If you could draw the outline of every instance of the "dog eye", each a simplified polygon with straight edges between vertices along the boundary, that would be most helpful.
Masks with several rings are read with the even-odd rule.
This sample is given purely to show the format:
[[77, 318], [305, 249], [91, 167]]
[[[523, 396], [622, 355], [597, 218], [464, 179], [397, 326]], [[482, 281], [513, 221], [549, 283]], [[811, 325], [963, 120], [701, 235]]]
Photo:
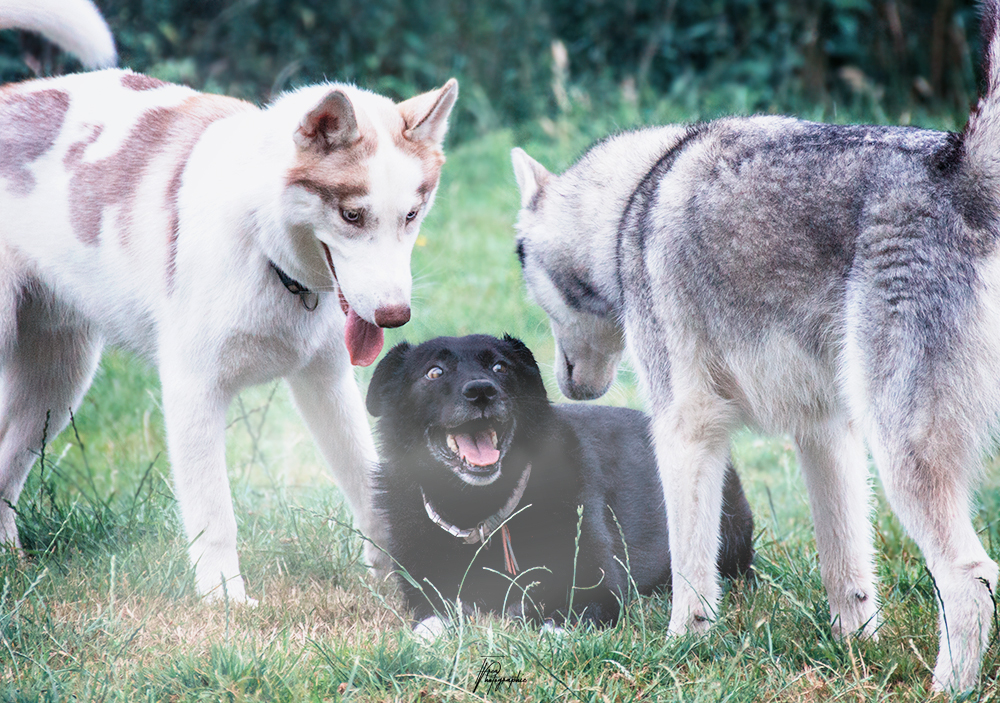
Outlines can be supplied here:
[[410, 222], [415, 219], [419, 212], [419, 208], [415, 208], [406, 214], [405, 218], [406, 222]]
[[425, 377], [430, 380], [434, 380], [438, 378], [443, 375], [444, 371], [438, 366], [433, 366], [425, 373]]
[[495, 373], [505, 373], [507, 370], [507, 366], [502, 362], [498, 362], [493, 365], [492, 370]]
[[360, 210], [354, 209], [341, 209], [340, 214], [345, 221], [352, 224], [359, 224], [362, 218], [362, 214]]

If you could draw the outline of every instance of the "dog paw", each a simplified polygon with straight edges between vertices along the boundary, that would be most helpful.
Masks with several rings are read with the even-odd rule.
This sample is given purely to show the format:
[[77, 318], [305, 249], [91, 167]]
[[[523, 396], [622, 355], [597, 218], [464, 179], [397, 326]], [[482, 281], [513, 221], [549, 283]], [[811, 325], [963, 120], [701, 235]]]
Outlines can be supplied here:
[[202, 600], [207, 603], [227, 603], [250, 607], [256, 607], [259, 601], [246, 595], [243, 579], [237, 576], [230, 579], [224, 584], [220, 582], [218, 586], [202, 591]]
[[392, 560], [388, 553], [382, 548], [371, 542], [366, 541], [364, 545], [364, 564], [376, 581], [380, 582], [388, 580], [393, 571], [393, 565]]
[[445, 630], [447, 626], [447, 622], [443, 619], [435, 615], [426, 618], [418, 623], [413, 630], [414, 635], [419, 639], [428, 644], [433, 643]]
[[697, 610], [689, 613], [687, 617], [676, 617], [672, 616], [667, 631], [667, 636], [680, 636], [690, 634], [706, 634], [714, 622], [703, 610]]
[[565, 628], [555, 624], [554, 620], [548, 619], [544, 623], [540, 629], [541, 634], [546, 636], [551, 635], [559, 637], [565, 636], [566, 632]]

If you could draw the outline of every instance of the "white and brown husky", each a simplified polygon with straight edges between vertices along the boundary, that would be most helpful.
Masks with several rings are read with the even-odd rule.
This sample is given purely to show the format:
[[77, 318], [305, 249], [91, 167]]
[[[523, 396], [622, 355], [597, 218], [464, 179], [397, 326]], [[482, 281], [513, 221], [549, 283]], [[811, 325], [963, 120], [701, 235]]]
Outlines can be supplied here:
[[[200, 594], [246, 598], [236, 547], [236, 527], [225, 464], [224, 433], [226, 408], [240, 389], [278, 377], [286, 377], [298, 407], [333, 470], [362, 531], [379, 544], [385, 532], [372, 516], [368, 471], [377, 457], [351, 365], [372, 363], [382, 347], [382, 328], [402, 325], [410, 318], [410, 256], [422, 220], [432, 204], [444, 158], [440, 149], [457, 93], [456, 81], [398, 104], [350, 85], [321, 84], [283, 95], [264, 110], [239, 100], [202, 93], [123, 70], [108, 70], [0, 86], [0, 500], [0, 542], [17, 543], [14, 505], [44, 437], [62, 428], [88, 387], [105, 343], [122, 345], [155, 362], [160, 374], [170, 462]], [[0, 26], [29, 26], [70, 47], [100, 45], [100, 24], [66, 21], [94, 9], [81, 0], [26, 3], [0, 0]], [[52, 28], [55, 16], [77, 42], [74, 46]]]

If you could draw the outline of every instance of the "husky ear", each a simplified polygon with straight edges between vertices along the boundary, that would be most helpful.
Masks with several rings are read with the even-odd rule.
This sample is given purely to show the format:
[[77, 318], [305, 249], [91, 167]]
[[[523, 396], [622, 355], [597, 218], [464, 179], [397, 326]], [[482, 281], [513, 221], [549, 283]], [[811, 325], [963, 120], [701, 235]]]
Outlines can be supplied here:
[[375, 417], [379, 417], [385, 413], [391, 401], [400, 395], [400, 387], [397, 377], [411, 349], [411, 345], [406, 342], [402, 342], [391, 349], [376, 367], [368, 387], [366, 399], [366, 406], [370, 414]]
[[428, 142], [436, 146], [442, 144], [448, 128], [448, 119], [458, 95], [458, 82], [452, 77], [441, 88], [416, 96], [398, 104], [398, 108], [404, 120], [404, 136], [411, 141]]
[[322, 101], [305, 116], [294, 136], [296, 142], [302, 149], [315, 149], [325, 154], [343, 146], [351, 145], [360, 138], [355, 112], [347, 95], [338, 88], [330, 92]]
[[551, 173], [519, 147], [515, 147], [511, 153], [514, 174], [521, 194], [521, 208], [526, 207], [542, 189], [551, 177]]

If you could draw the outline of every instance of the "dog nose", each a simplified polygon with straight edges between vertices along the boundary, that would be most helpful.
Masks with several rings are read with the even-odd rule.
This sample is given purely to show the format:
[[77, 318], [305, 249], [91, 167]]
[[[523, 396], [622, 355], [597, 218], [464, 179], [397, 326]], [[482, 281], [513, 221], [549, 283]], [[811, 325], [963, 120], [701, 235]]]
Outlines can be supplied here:
[[470, 381], [465, 384], [462, 390], [463, 396], [474, 404], [480, 404], [484, 405], [497, 395], [499, 389], [491, 380], [484, 379]]
[[375, 322], [379, 327], [386, 328], [394, 328], [402, 326], [409, 321], [411, 312], [409, 306], [403, 305], [396, 305], [394, 306], [385, 306], [377, 308], [374, 314]]

